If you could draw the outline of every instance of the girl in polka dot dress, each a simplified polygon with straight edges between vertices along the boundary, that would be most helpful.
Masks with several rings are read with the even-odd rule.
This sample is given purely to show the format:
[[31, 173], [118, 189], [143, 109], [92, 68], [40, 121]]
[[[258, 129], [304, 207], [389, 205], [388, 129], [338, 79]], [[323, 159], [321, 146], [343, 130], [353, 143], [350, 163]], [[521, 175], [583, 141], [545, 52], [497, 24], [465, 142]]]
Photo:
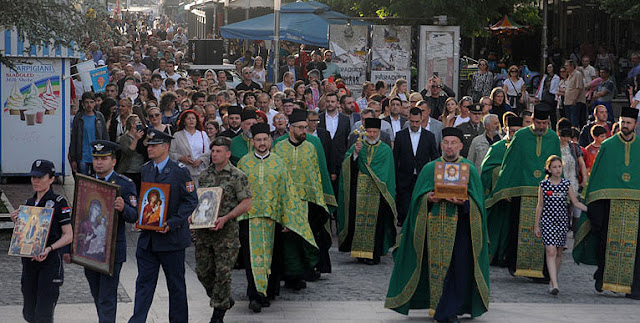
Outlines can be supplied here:
[[545, 166], [546, 178], [540, 182], [538, 193], [538, 201], [536, 211], [535, 234], [538, 238], [542, 237], [546, 253], [546, 259], [550, 280], [549, 293], [556, 296], [559, 292], [558, 283], [558, 274], [561, 264], [563, 248], [566, 243], [566, 238], [569, 226], [568, 198], [575, 207], [585, 212], [587, 211], [587, 207], [582, 203], [578, 201], [573, 191], [570, 187], [571, 183], [566, 179], [562, 177], [563, 167], [563, 161], [556, 155], [552, 155], [547, 160]]

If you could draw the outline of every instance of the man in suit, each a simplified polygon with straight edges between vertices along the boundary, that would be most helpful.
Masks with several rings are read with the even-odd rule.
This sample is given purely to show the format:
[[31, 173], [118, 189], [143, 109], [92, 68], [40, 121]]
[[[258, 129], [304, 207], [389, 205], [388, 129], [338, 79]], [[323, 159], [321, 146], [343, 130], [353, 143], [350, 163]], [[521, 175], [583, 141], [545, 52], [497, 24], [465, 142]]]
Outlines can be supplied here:
[[396, 202], [398, 214], [398, 226], [402, 226], [407, 214], [413, 191], [418, 175], [424, 166], [429, 162], [438, 158], [439, 154], [434, 134], [421, 127], [423, 111], [415, 107], [410, 109], [409, 122], [409, 127], [402, 130], [396, 133], [395, 141], [393, 150], [396, 172]]
[[129, 319], [129, 323], [141, 323], [146, 322], [148, 313], [152, 303], [159, 272], [161, 265], [165, 275], [169, 292], [169, 322], [188, 322], [188, 309], [185, 279], [185, 249], [190, 245], [191, 239], [188, 218], [196, 207], [198, 202], [195, 185], [187, 168], [169, 158], [170, 143], [173, 137], [161, 131], [150, 129], [147, 134], [148, 142], [148, 155], [151, 160], [142, 166], [141, 173], [142, 182], [169, 184], [170, 188], [165, 217], [166, 222], [161, 225], [161, 231], [142, 230], [139, 237], [136, 253], [138, 272], [133, 316]]
[[350, 121], [350, 126], [352, 130], [354, 128], [353, 127], [356, 122], [361, 120], [360, 113], [355, 112], [355, 100], [351, 96], [347, 94], [340, 97], [340, 106], [343, 114], [347, 115], [349, 117]]
[[417, 103], [416, 107], [422, 110], [422, 128], [427, 130], [434, 134], [437, 146], [440, 147], [440, 143], [442, 140], [442, 130], [443, 126], [441, 122], [435, 119], [430, 116], [431, 110], [429, 105], [427, 101], [422, 100]]
[[470, 146], [473, 139], [479, 135], [484, 133], [484, 127], [482, 123], [482, 104], [474, 104], [469, 107], [470, 115], [470, 120], [456, 127], [463, 132], [463, 148], [460, 154], [464, 157], [467, 158]]
[[286, 65], [279, 68], [279, 80], [282, 80], [285, 72], [290, 72], [293, 74], [294, 78], [293, 82], [297, 81], [298, 80], [302, 80], [302, 77], [300, 73], [300, 68], [297, 66], [295, 66], [295, 56], [291, 55], [289, 55], [286, 59]]
[[313, 110], [309, 110], [307, 113], [307, 118], [308, 128], [307, 133], [315, 136], [319, 138], [322, 144], [325, 155], [325, 158], [328, 166], [331, 157], [331, 146], [332, 140], [329, 132], [324, 129], [318, 128], [319, 120], [319, 113]]
[[400, 130], [404, 129], [407, 121], [406, 117], [400, 115], [402, 107], [402, 101], [399, 97], [394, 97], [390, 99], [389, 107], [390, 105], [390, 115], [383, 119], [391, 124], [394, 135], [398, 133]]
[[349, 117], [343, 114], [338, 112], [338, 98], [336, 92], [329, 92], [325, 94], [326, 106], [326, 111], [320, 114], [318, 128], [327, 130], [331, 136], [331, 145], [332, 149], [331, 156], [331, 163], [328, 164], [331, 180], [335, 186], [340, 170], [341, 165], [348, 147], [348, 138], [351, 131]]

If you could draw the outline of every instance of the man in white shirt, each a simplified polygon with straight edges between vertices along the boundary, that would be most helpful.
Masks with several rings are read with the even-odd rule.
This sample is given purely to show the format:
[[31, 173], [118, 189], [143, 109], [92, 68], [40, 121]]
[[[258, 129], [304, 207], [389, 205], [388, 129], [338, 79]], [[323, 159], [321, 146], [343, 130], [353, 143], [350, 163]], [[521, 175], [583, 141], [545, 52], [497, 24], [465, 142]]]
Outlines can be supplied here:
[[582, 58], [582, 65], [580, 68], [582, 72], [585, 86], [589, 84], [596, 76], [596, 71], [594, 67], [590, 65], [590, 59], [587, 55]]
[[399, 114], [402, 107], [402, 101], [399, 97], [395, 97], [390, 99], [389, 107], [390, 109], [390, 115], [383, 119], [391, 124], [392, 130], [394, 135], [405, 127], [407, 119]]
[[269, 94], [264, 92], [260, 93], [257, 97], [256, 103], [256, 107], [267, 115], [268, 123], [270, 126], [271, 131], [275, 131], [275, 128], [273, 124], [273, 120], [274, 116], [278, 113], [276, 110], [272, 109], [269, 107], [270, 99]]

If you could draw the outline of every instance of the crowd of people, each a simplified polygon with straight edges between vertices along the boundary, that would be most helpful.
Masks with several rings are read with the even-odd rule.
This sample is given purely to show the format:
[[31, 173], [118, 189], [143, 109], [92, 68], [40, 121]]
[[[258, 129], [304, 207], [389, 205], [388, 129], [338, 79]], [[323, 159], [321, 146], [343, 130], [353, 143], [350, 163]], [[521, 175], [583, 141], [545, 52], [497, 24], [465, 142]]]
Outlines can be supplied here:
[[[281, 284], [293, 290], [303, 289], [332, 269], [329, 254], [333, 234], [338, 236], [338, 249], [363, 264], [376, 266], [394, 245], [394, 267], [385, 306], [404, 314], [414, 308], [428, 308], [438, 322], [456, 322], [463, 312], [477, 317], [489, 309], [489, 265], [507, 267], [511, 274], [549, 282], [549, 294], [559, 294], [558, 272], [569, 228], [573, 228], [575, 260], [597, 266], [595, 289], [622, 292], [635, 299], [640, 299], [640, 266], [637, 254], [637, 225], [626, 236], [612, 235], [622, 223], [637, 223], [640, 212], [640, 183], [633, 167], [640, 151], [636, 139], [640, 74], [630, 75], [636, 82], [629, 89], [630, 105], [614, 120], [611, 99], [614, 93], [606, 66], [600, 67], [599, 81], [585, 79], [590, 70], [588, 58], [582, 59], [582, 69], [570, 59], [561, 66], [550, 65], [535, 95], [530, 96], [516, 66], [509, 68], [510, 76], [501, 87], [494, 87], [487, 60], [480, 60], [470, 93], [462, 93], [461, 98], [436, 75], [430, 76], [424, 90], [410, 91], [407, 80], [399, 79], [393, 84], [364, 82], [361, 95], [355, 98], [343, 80], [329, 50], [285, 55], [278, 83], [270, 82], [265, 57], [246, 55], [234, 61], [234, 71], [184, 71], [183, 66], [187, 32], [168, 21], [127, 20], [122, 39], [94, 41], [86, 58], [108, 66], [112, 78], [103, 93], [95, 93], [75, 82], [78, 101], [72, 124], [68, 159], [74, 172], [109, 181], [114, 178], [139, 192], [142, 181], [171, 184], [166, 223], [161, 232], [142, 230], [137, 245], [138, 276], [132, 322], [145, 322], [152, 301], [160, 266], [168, 278], [170, 322], [188, 322], [184, 259], [186, 246], [195, 243], [196, 272], [214, 307], [211, 322], [220, 322], [235, 303], [231, 296], [231, 272], [238, 259], [246, 272], [249, 309], [258, 313], [279, 295]], [[42, 268], [25, 261], [25, 275], [54, 270], [69, 253], [60, 249], [71, 242], [67, 204], [59, 203], [46, 252], [37, 256]], [[112, 276], [86, 271], [101, 323], [115, 320], [119, 268], [126, 259], [116, 258], [118, 271]], [[214, 227], [190, 231], [191, 214], [198, 204], [197, 188], [221, 187], [224, 193]], [[55, 302], [45, 289], [25, 289], [24, 318], [52, 317]], [[64, 202], [50, 191], [53, 172], [43, 161], [34, 163], [31, 180], [36, 193], [28, 205], [41, 205], [46, 198]], [[439, 169], [466, 171], [464, 195], [442, 198], [435, 195]], [[136, 221], [130, 214], [137, 206], [137, 195], [127, 188], [115, 202], [121, 223]], [[127, 245], [123, 230], [118, 229], [117, 250]], [[593, 107], [593, 120], [587, 123], [587, 103]], [[609, 257], [614, 252], [624, 252], [631, 257]], [[623, 267], [625, 272], [611, 270], [612, 266]]]

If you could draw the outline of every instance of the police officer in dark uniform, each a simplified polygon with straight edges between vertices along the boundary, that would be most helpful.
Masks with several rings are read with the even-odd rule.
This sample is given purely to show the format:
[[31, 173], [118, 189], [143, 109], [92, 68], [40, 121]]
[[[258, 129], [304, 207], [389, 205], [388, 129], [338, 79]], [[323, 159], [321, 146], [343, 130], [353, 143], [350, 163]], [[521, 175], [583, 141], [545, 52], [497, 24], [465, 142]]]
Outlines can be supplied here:
[[[63, 196], [55, 194], [51, 187], [55, 179], [55, 170], [54, 165], [51, 161], [39, 159], [33, 163], [30, 172], [32, 187], [35, 192], [34, 196], [26, 201], [24, 205], [31, 206], [54, 208], [54, 211], [48, 235], [46, 248], [40, 253], [29, 258], [22, 258], [23, 269], [21, 282], [24, 302], [23, 309], [23, 317], [28, 322], [53, 322], [54, 311], [59, 295], [59, 289], [63, 282], [63, 271], [62, 255], [59, 249], [71, 243], [73, 236], [71, 224], [71, 209]], [[11, 213], [12, 221], [16, 221], [18, 214], [18, 209]]]
[[134, 182], [130, 179], [115, 172], [114, 167], [116, 163], [116, 151], [120, 148], [118, 144], [104, 140], [98, 140], [90, 143], [92, 148], [93, 166], [97, 178], [120, 186], [120, 196], [116, 198], [114, 205], [118, 213], [116, 246], [113, 276], [104, 274], [85, 268], [85, 275], [88, 281], [97, 311], [99, 322], [115, 322], [117, 307], [117, 291], [122, 264], [126, 261], [126, 250], [127, 252], [125, 229], [125, 222], [134, 223], [137, 218], [137, 194]]
[[188, 322], [188, 310], [185, 279], [185, 250], [191, 243], [188, 218], [196, 207], [198, 200], [193, 180], [185, 166], [169, 159], [169, 146], [173, 137], [161, 131], [150, 129], [147, 134], [148, 142], [147, 149], [150, 161], [143, 165], [141, 171], [141, 182], [170, 184], [170, 188], [166, 221], [163, 231], [151, 231], [143, 230], [139, 237], [136, 254], [138, 268], [134, 312], [129, 322], [145, 322], [152, 303], [160, 266], [161, 266], [166, 277], [169, 294], [169, 322]]

